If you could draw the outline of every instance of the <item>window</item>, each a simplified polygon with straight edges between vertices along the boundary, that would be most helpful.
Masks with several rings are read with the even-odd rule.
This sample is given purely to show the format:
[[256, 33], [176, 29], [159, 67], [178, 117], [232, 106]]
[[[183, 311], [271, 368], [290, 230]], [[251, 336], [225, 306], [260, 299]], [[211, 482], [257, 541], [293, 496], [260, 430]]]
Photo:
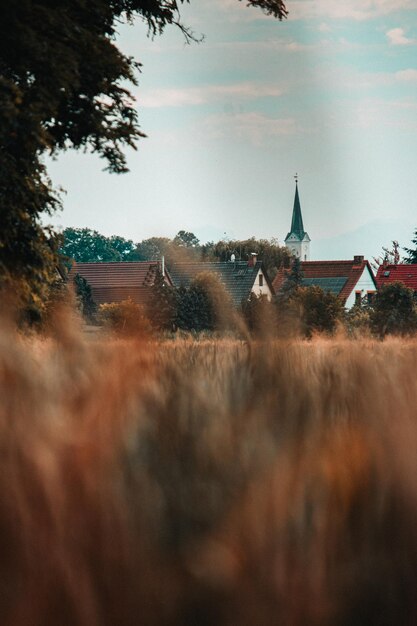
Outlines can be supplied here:
[[259, 274], [259, 286], [262, 287], [263, 285], [263, 275], [261, 274]]
[[355, 294], [355, 305], [361, 305], [361, 291], [356, 291]]
[[372, 305], [374, 301], [375, 297], [375, 291], [368, 291], [367, 294], [367, 301], [369, 305]]

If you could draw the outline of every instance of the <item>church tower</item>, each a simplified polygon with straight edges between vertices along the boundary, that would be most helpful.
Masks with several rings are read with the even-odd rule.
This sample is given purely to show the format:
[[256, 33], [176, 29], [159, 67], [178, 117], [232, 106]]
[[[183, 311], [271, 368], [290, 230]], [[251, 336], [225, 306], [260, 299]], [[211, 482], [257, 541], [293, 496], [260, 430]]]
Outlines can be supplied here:
[[293, 256], [297, 257], [302, 261], [310, 261], [310, 239], [307, 233], [304, 229], [300, 203], [298, 188], [298, 175], [295, 176], [296, 184], [295, 196], [292, 216], [291, 229], [285, 239], [285, 244]]

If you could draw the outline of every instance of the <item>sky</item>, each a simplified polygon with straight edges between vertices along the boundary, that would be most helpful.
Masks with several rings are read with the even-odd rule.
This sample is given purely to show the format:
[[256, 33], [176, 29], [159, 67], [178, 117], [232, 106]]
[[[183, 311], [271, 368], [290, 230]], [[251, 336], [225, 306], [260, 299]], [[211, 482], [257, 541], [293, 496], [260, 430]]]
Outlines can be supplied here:
[[192, 231], [202, 241], [251, 237], [284, 240], [290, 226], [295, 187], [294, 176], [297, 172], [304, 226], [311, 239], [311, 259], [348, 259], [359, 253], [372, 260], [395, 238], [403, 246], [410, 246], [417, 221], [417, 0], [288, 0], [289, 19], [280, 22], [237, 0], [194, 0], [181, 7], [182, 21], [205, 40], [187, 46], [180, 31], [172, 25], [162, 36], [150, 39], [143, 23], [119, 27], [118, 46], [143, 64], [138, 86], [132, 88], [142, 129], [148, 137], [139, 142], [137, 151], [128, 150], [129, 174], [113, 175], [103, 171], [105, 163], [96, 156], [70, 151], [47, 163], [53, 183], [65, 188], [64, 209], [53, 218], [55, 227], [89, 227], [107, 235], [117, 234], [138, 241], [154, 236], [174, 237], [179, 230]]

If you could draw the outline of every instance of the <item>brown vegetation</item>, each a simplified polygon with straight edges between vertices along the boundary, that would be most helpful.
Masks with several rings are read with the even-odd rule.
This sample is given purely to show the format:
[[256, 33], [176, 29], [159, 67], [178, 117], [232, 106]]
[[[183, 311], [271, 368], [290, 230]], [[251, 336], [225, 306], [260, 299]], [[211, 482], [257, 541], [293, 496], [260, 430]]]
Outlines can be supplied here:
[[417, 520], [417, 342], [394, 339], [383, 342], [316, 339], [310, 342], [177, 341], [149, 343], [133, 339], [85, 340], [67, 320], [59, 320], [56, 338], [24, 340], [3, 324], [0, 340], [0, 419], [2, 458], [0, 509], [0, 623], [5, 626], [136, 626], [217, 626], [412, 625], [416, 624]]

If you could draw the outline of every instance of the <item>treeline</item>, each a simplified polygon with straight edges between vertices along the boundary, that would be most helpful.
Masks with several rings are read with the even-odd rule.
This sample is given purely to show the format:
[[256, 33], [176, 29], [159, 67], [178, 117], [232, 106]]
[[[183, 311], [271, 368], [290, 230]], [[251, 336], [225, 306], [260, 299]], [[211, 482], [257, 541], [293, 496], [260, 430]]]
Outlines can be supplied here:
[[107, 237], [94, 230], [86, 228], [66, 228], [61, 235], [60, 252], [69, 264], [73, 259], [77, 262], [119, 262], [148, 261], [160, 260], [163, 256], [168, 264], [174, 261], [184, 260], [197, 261], [229, 261], [233, 253], [237, 259], [246, 260], [252, 252], [257, 252], [272, 280], [281, 265], [288, 266], [290, 258], [288, 250], [283, 246], [279, 246], [277, 239], [257, 239], [253, 237], [245, 240], [224, 240], [202, 244], [193, 233], [181, 229], [173, 239], [162, 237], [152, 237], [136, 243], [132, 240], [115, 235]]

